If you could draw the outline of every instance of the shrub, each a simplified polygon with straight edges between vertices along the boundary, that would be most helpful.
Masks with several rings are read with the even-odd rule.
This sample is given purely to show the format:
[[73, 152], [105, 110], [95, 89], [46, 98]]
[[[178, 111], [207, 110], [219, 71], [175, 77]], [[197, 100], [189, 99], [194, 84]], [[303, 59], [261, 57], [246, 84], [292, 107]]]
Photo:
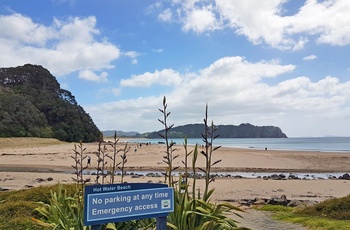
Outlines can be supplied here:
[[350, 195], [340, 198], [335, 198], [324, 201], [313, 206], [307, 207], [305, 209], [297, 211], [298, 214], [302, 214], [312, 216], [324, 217], [329, 219], [342, 220], [349, 220], [350, 218]]

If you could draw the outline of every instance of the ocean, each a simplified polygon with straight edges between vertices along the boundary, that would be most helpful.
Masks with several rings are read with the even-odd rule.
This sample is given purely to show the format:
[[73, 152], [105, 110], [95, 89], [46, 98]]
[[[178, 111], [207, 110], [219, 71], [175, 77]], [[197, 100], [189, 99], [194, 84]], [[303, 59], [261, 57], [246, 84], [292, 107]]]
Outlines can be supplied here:
[[[217, 146], [239, 148], [265, 149], [266, 148], [270, 150], [285, 150], [308, 151], [333, 152], [350, 152], [350, 137], [305, 137], [303, 138], [300, 137], [296, 138], [218, 138], [213, 141], [213, 146]], [[164, 139], [147, 139], [139, 140], [135, 139], [130, 142], [134, 142], [145, 143], [145, 142], [152, 143], [164, 142]], [[193, 145], [197, 144], [201, 145], [205, 143], [199, 138], [189, 138], [188, 141], [188, 145]], [[185, 139], [171, 139], [178, 145], [182, 145]]]

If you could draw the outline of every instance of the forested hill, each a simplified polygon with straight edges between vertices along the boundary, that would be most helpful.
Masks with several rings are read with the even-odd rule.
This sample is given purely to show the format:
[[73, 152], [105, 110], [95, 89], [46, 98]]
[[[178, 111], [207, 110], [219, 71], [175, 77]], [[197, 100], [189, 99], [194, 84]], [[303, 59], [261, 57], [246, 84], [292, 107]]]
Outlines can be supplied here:
[[[246, 123], [238, 126], [232, 125], [218, 125], [215, 134], [222, 138], [288, 138], [282, 131], [279, 127], [271, 126], [256, 126]], [[190, 124], [182, 126], [174, 127], [170, 129], [169, 138], [183, 138], [186, 136], [189, 138], [201, 138], [201, 135], [204, 131], [204, 124]], [[159, 131], [145, 134], [146, 137], [151, 138], [160, 138], [159, 134], [164, 134], [164, 129]]]
[[49, 71], [41, 66], [26, 64], [26, 65], [13, 68], [0, 68], [0, 137], [39, 137], [56, 138], [60, 140], [72, 142], [90, 142], [98, 140], [101, 132], [96, 126], [91, 118], [76, 101], [74, 96], [68, 91], [61, 88], [55, 77], [51, 75]]

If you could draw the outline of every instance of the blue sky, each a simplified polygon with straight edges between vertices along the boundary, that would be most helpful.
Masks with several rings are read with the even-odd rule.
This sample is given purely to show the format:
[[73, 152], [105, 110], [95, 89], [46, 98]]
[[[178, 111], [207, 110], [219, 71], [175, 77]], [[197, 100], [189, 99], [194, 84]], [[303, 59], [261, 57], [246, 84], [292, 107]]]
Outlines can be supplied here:
[[28, 63], [40, 65], [46, 68], [56, 77], [62, 88], [71, 91], [79, 103], [90, 115], [100, 130], [116, 130], [146, 132], [163, 129], [158, 120], [163, 97], [167, 97], [170, 114], [169, 121], [176, 126], [193, 123], [203, 123], [206, 102], [209, 107], [209, 117], [216, 125], [250, 123], [254, 125], [277, 125], [290, 137], [323, 136], [330, 135], [350, 137], [350, 0], [303, 1], [271, 0], [165, 0], [161, 1], [141, 0], [37, 0], [33, 1], [13, 0], [0, 0], [0, 67], [13, 67]]

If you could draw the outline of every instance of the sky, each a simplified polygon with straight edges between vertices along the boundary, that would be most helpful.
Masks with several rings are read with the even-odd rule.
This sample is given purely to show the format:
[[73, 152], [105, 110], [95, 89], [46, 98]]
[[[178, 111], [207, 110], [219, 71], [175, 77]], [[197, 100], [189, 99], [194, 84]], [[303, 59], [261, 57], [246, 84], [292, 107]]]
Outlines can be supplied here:
[[171, 112], [167, 122], [176, 126], [203, 123], [206, 105], [208, 105], [208, 120], [216, 125], [236, 125], [247, 123], [259, 126], [278, 126], [289, 137], [350, 136], [350, 0], [344, 0], [161, 0], [15, 0], [0, 0], [0, 67], [15, 67], [29, 63], [43, 66], [56, 78], [62, 88], [70, 91], [78, 102], [91, 117], [100, 130], [115, 130], [145, 132], [157, 131], [164, 128], [158, 120], [163, 117], [159, 110], [165, 96], [168, 105], [167, 110]]

